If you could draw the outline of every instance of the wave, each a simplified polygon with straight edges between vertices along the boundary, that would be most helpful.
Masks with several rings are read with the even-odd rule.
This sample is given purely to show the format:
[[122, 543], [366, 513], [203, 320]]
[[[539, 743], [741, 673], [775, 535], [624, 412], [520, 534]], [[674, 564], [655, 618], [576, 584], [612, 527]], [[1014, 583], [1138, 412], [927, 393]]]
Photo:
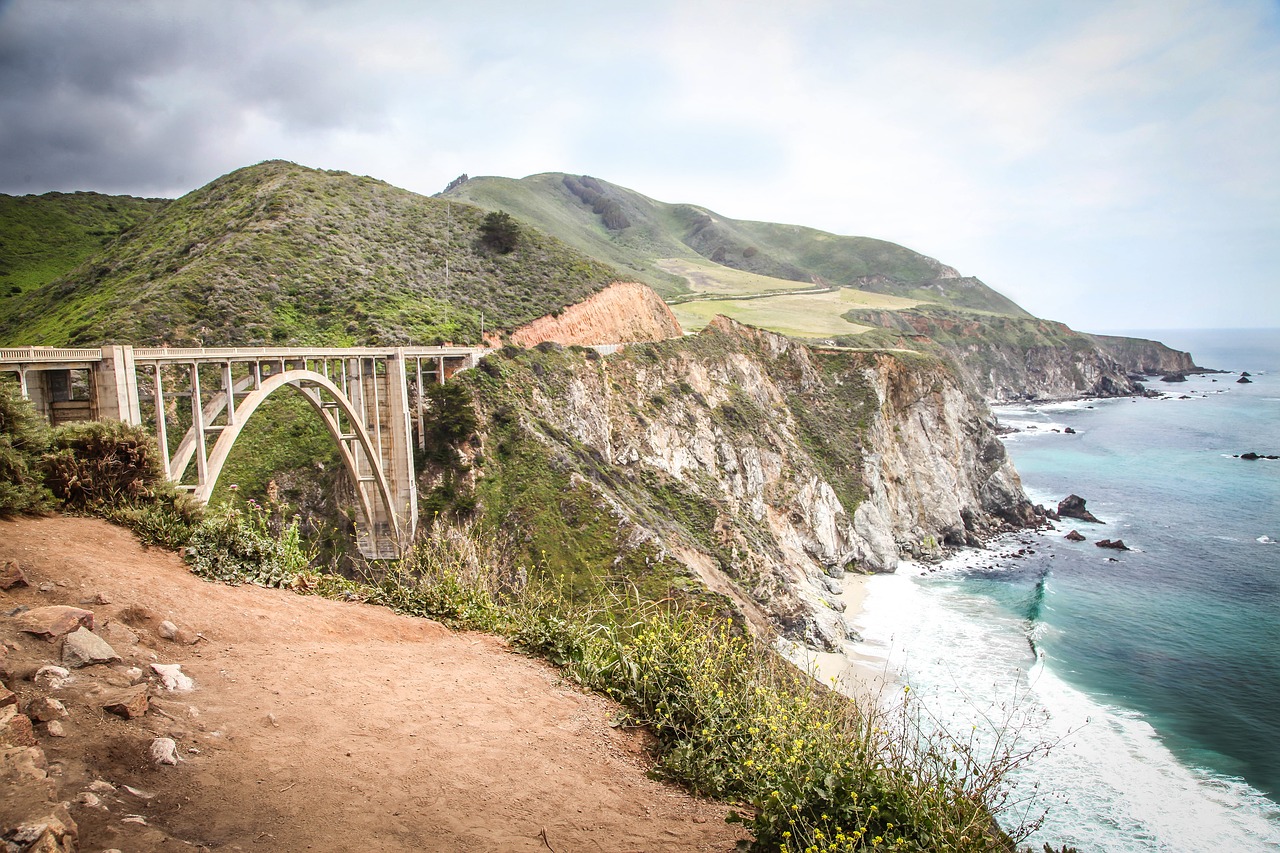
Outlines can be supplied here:
[[903, 574], [877, 576], [868, 583], [864, 611], [853, 621], [864, 640], [856, 651], [882, 659], [938, 721], [967, 732], [972, 724], [981, 735], [988, 719], [1013, 719], [1002, 709], [1016, 703], [1018, 733], [1026, 742], [1056, 742], [1048, 757], [1015, 773], [1020, 792], [1035, 786], [1054, 793], [1044, 827], [1029, 840], [1037, 850], [1044, 843], [1107, 851], [1280, 850], [1280, 807], [1245, 782], [1185, 765], [1165, 745], [1156, 729], [1141, 715], [1094, 698], [1063, 680], [1040, 640], [1052, 627], [1053, 582], [1049, 572], [1040, 573], [1022, 611], [1002, 609], [988, 592], [999, 581], [999, 571], [978, 577], [965, 574], [984, 559], [981, 551], [932, 572], [908, 563]]

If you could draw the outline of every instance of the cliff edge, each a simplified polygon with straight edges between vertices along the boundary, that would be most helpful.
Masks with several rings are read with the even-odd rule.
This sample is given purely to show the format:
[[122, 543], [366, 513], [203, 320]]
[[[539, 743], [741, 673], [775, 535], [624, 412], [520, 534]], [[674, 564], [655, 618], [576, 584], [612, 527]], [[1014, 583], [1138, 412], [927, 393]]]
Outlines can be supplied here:
[[514, 330], [508, 337], [513, 345], [529, 347], [547, 341], [567, 345], [588, 345], [658, 341], [680, 337], [684, 332], [670, 309], [656, 293], [646, 285], [634, 282], [616, 282], [585, 300], [566, 307], [557, 313], [541, 317]]

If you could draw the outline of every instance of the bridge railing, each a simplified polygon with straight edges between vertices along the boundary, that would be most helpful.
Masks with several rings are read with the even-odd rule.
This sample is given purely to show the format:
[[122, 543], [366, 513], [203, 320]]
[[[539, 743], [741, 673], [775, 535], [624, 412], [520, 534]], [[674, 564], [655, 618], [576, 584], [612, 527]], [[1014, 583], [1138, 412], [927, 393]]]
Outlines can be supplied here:
[[96, 348], [11, 347], [9, 348], [0, 348], [0, 362], [20, 363], [57, 362], [71, 361], [76, 362], [99, 361], [103, 359], [102, 349]]

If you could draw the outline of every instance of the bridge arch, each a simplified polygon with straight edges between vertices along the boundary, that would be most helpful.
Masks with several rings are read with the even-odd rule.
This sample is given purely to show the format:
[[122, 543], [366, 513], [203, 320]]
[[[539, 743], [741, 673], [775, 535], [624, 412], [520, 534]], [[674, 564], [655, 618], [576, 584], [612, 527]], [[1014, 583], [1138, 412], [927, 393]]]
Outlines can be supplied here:
[[[206, 477], [194, 490], [194, 497], [203, 502], [208, 501], [237, 438], [254, 412], [273, 393], [283, 387], [292, 387], [316, 410], [339, 449], [343, 463], [352, 479], [365, 523], [372, 528], [379, 516], [374, 510], [373, 497], [381, 505], [395, 541], [402, 542], [403, 536], [386, 473], [380, 463], [380, 452], [362, 422], [360, 413], [337, 385], [323, 375], [310, 370], [290, 369], [263, 379], [258, 387], [239, 400], [234, 409], [234, 421], [223, 428], [208, 457]], [[330, 414], [320, 391], [325, 392], [332, 403], [346, 418], [350, 433], [343, 433], [341, 422]], [[362, 473], [358, 459], [357, 446], [367, 461], [368, 473]], [[367, 482], [372, 482], [374, 495], [370, 496], [362, 486]]]

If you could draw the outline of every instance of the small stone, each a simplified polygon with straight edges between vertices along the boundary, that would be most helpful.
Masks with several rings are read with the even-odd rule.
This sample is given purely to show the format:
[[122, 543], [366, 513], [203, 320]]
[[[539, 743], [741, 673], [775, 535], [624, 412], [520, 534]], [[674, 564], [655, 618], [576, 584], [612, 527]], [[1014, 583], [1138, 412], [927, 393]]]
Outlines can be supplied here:
[[107, 781], [100, 779], [96, 779], [88, 785], [88, 790], [98, 794], [107, 794], [116, 792], [116, 787]]
[[148, 824], [145, 818], [139, 815], [129, 815], [122, 819], [123, 823], [135, 824], [145, 826]]
[[152, 761], [157, 764], [164, 765], [176, 765], [179, 760], [177, 753], [177, 744], [172, 738], [164, 737], [159, 737], [152, 740], [149, 751]]
[[64, 686], [72, 678], [69, 670], [63, 667], [51, 664], [42, 666], [37, 670], [32, 679], [35, 684], [48, 690], [57, 690]]
[[30, 585], [25, 575], [22, 571], [16, 560], [6, 560], [0, 567], [0, 590], [8, 590], [17, 587], [23, 587]]
[[164, 664], [152, 663], [149, 668], [159, 677], [161, 686], [168, 691], [191, 691], [194, 687], [194, 682], [190, 677], [181, 672], [181, 664]]
[[140, 683], [144, 676], [144, 673], [142, 669], [137, 667], [130, 667], [124, 671], [123, 675], [129, 679], [134, 684]]
[[59, 720], [52, 720], [46, 723], [46, 732], [49, 736], [59, 738], [66, 737], [66, 733], [65, 728]]
[[42, 593], [51, 593], [57, 590], [57, 586], [52, 582], [47, 581], [39, 584], [38, 590]]
[[101, 699], [101, 706], [107, 711], [127, 719], [133, 719], [146, 713], [149, 706], [147, 686], [145, 684], [122, 690], [114, 691]]
[[33, 719], [40, 722], [46, 722], [63, 718], [69, 714], [64, 704], [54, 697], [43, 696], [35, 698], [27, 705], [26, 714]]
[[122, 790], [137, 798], [145, 800], [151, 799], [155, 796], [153, 793], [138, 789], [128, 785], [123, 785]]
[[101, 799], [94, 793], [89, 791], [85, 791], [78, 794], [77, 800], [80, 804], [90, 808], [96, 808], [101, 807], [102, 803]]
[[163, 620], [157, 628], [157, 632], [160, 637], [167, 640], [173, 640], [177, 637], [178, 629], [174, 623], [168, 620]]
[[18, 630], [35, 635], [50, 641], [70, 633], [83, 626], [92, 630], [94, 615], [91, 611], [63, 605], [55, 605], [32, 609], [21, 615], [18, 621]]
[[18, 701], [17, 695], [2, 684], [0, 684], [0, 708], [7, 706], [16, 706]]
[[76, 668], [122, 660], [115, 651], [108, 643], [88, 629], [81, 627], [66, 636], [62, 652], [62, 660], [65, 665]]

